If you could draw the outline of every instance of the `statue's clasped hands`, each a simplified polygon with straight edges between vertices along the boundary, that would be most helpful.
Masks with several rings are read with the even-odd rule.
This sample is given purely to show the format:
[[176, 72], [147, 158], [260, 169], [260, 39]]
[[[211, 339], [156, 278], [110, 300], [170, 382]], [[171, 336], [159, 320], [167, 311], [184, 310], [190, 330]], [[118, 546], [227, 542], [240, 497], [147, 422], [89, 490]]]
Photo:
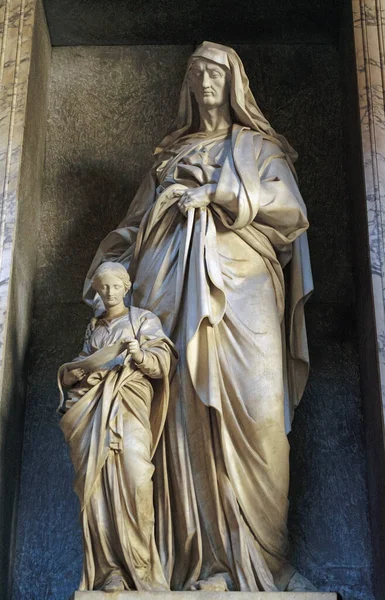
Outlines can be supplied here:
[[175, 190], [173, 194], [181, 198], [178, 203], [179, 209], [184, 216], [186, 216], [188, 210], [197, 208], [199, 209], [203, 209], [207, 207], [211, 200], [211, 196], [213, 192], [213, 186], [210, 184], [206, 184], [198, 187], [185, 190]]

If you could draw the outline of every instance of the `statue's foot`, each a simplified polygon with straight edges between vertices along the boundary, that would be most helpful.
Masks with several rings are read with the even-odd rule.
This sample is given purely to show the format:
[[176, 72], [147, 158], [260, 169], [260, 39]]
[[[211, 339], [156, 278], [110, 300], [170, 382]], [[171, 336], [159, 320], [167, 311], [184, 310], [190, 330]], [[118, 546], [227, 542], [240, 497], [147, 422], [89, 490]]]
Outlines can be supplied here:
[[111, 575], [106, 582], [103, 587], [103, 591], [107, 593], [112, 593], [116, 592], [125, 591], [126, 589], [123, 579], [120, 575]]
[[207, 591], [224, 592], [229, 591], [225, 574], [220, 573], [213, 576], [206, 580], [200, 580], [190, 587], [190, 591]]
[[317, 589], [307, 578], [302, 575], [297, 571], [296, 571], [291, 578], [287, 587], [285, 591], [296, 592], [300, 592], [317, 591]]

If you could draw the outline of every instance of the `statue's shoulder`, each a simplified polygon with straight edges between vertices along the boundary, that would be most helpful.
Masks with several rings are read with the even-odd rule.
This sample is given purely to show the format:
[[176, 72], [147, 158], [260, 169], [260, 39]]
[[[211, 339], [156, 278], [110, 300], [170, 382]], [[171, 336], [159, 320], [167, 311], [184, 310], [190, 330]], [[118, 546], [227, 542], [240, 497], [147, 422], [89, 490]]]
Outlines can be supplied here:
[[133, 306], [130, 306], [130, 308], [132, 319], [138, 320], [139, 322], [143, 322], [147, 320], [154, 321], [159, 321], [159, 318], [153, 313], [147, 309], [145, 309]]
[[279, 144], [262, 136], [262, 149], [265, 153], [270, 154], [281, 154], [283, 153], [282, 149], [279, 145]]
[[236, 123], [233, 127], [233, 148], [236, 145], [243, 146], [248, 149], [252, 144], [254, 146], [257, 156], [261, 153], [267, 156], [271, 154], [275, 154], [280, 150], [279, 146], [265, 137], [262, 133], [248, 127], [242, 126]]
[[265, 160], [269, 158], [286, 158], [286, 156], [279, 144], [263, 137], [262, 144], [260, 154], [259, 156], [260, 160]]
[[129, 307], [130, 312], [132, 317], [140, 317], [145, 314], [151, 312], [146, 309], [141, 308], [131, 305]]
[[93, 316], [88, 323], [86, 332], [91, 332], [95, 329], [100, 318], [99, 316]]
[[98, 317], [93, 317], [88, 323], [85, 333], [85, 334], [84, 338], [86, 343], [90, 341], [91, 337], [97, 326], [99, 319]]

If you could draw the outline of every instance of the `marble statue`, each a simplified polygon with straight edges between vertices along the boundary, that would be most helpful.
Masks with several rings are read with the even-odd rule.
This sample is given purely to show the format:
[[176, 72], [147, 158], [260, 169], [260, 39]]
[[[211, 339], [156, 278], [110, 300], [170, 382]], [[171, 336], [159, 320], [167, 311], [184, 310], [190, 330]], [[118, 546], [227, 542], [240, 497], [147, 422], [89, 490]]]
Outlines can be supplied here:
[[75, 360], [62, 366], [59, 372], [60, 384], [70, 388], [66, 398], [62, 395], [61, 407], [64, 414], [61, 420], [61, 427], [69, 446], [76, 474], [75, 489], [80, 501], [84, 551], [83, 574], [80, 590], [101, 590], [114, 592], [132, 589], [158, 591], [169, 589], [155, 543], [152, 475], [154, 468], [151, 458], [157, 446], [163, 429], [169, 397], [169, 374], [176, 357], [173, 345], [163, 332], [159, 318], [149, 311], [124, 304], [124, 298], [131, 285], [126, 269], [120, 264], [106, 262], [97, 269], [93, 277], [93, 286], [103, 301], [105, 312], [98, 318], [93, 318], [87, 329], [83, 350]]
[[[298, 189], [294, 163], [297, 155], [285, 138], [274, 131], [257, 106], [240, 58], [231, 48], [206, 41], [191, 55], [182, 87], [177, 117], [172, 127], [155, 152], [155, 162], [131, 204], [123, 222], [102, 241], [85, 281], [85, 300], [99, 312], [100, 297], [91, 286], [100, 264], [110, 260], [125, 266], [132, 280], [131, 303], [156, 315], [180, 355], [172, 381], [164, 431], [154, 457], [154, 498], [156, 545], [164, 576], [171, 590], [215, 590], [266, 591], [315, 589], [288, 561], [287, 523], [289, 471], [289, 450], [287, 435], [294, 409], [303, 395], [308, 373], [308, 355], [303, 305], [313, 289], [306, 233], [308, 226], [305, 206]], [[167, 354], [168, 342], [162, 337], [163, 351]]]

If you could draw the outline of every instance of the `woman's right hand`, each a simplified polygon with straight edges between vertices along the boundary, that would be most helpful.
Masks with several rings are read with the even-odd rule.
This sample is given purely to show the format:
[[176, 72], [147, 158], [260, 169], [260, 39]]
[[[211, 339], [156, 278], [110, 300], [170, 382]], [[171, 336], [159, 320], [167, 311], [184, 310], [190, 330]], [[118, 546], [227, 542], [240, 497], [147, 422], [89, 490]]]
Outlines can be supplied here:
[[178, 205], [180, 212], [186, 216], [188, 210], [196, 208], [199, 209], [205, 209], [208, 204], [210, 203], [215, 192], [215, 186], [212, 184], [206, 184], [197, 187], [186, 190], [182, 193], [176, 193], [180, 198]]
[[62, 382], [65, 387], [70, 387], [82, 379], [85, 375], [85, 373], [83, 369], [79, 368], [69, 371], [65, 371], [62, 377]]

